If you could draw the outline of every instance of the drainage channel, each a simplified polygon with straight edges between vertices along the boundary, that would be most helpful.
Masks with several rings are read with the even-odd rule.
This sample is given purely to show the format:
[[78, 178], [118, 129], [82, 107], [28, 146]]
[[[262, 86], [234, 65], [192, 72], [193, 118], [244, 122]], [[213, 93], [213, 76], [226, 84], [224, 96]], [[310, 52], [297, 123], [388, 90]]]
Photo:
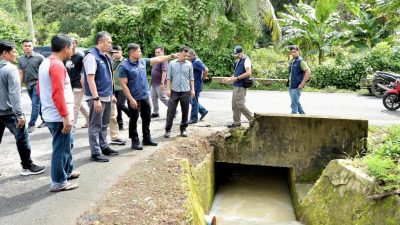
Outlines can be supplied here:
[[288, 182], [289, 173], [289, 169], [272, 167], [253, 166], [222, 163], [217, 163], [215, 168], [216, 178], [216, 193], [212, 207], [209, 214], [215, 216], [218, 225], [282, 225], [300, 225], [301, 223], [297, 222], [291, 200]]

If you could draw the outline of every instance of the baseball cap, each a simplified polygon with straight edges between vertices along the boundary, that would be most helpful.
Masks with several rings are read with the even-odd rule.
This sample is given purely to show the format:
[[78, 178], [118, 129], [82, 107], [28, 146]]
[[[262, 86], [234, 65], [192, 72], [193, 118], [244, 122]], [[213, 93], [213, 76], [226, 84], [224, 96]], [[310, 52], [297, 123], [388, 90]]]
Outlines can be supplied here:
[[242, 52], [243, 52], [243, 51], [242, 47], [238, 45], [238, 46], [235, 47], [233, 53], [233, 55], [237, 56], [239, 54]]
[[114, 45], [111, 50], [110, 52], [113, 53], [120, 51], [122, 51], [122, 47], [119, 45]]

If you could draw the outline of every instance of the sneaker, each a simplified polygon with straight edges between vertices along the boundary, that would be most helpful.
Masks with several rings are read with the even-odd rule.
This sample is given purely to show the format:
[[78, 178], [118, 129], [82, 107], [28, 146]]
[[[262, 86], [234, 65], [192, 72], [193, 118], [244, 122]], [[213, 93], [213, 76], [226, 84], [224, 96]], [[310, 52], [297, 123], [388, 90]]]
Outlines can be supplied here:
[[76, 179], [80, 177], [80, 172], [76, 170], [75, 170], [67, 177], [67, 181], [68, 180]]
[[208, 113], [208, 111], [204, 112], [206, 113], [201, 114], [200, 120], [203, 120], [204, 118]]
[[32, 133], [34, 131], [35, 127], [34, 126], [30, 126], [29, 124], [27, 131], [28, 129], [28, 133]]
[[164, 138], [170, 138], [171, 134], [171, 132], [170, 131], [166, 131], [164, 135]]
[[85, 124], [80, 127], [83, 128], [88, 128], [89, 126], [88, 122], [87, 124], [86, 122]]
[[160, 113], [152, 113], [151, 116], [151, 118], [156, 118], [160, 117], [159, 114]]
[[242, 124], [237, 124], [233, 123], [231, 124], [226, 126], [229, 128], [234, 128], [242, 126], [240, 125]]
[[42, 128], [47, 126], [45, 122], [42, 122], [38, 127], [38, 128]]
[[35, 175], [40, 174], [44, 172], [46, 168], [45, 166], [38, 166], [32, 163], [28, 168], [23, 168], [22, 172], [21, 170], [21, 174], [22, 176]]
[[54, 192], [67, 191], [72, 190], [78, 188], [78, 184], [74, 184], [74, 183], [67, 182], [64, 186], [60, 187], [52, 187], [50, 188], [50, 192]]
[[183, 137], [188, 137], [187, 131], [185, 130], [181, 131], [181, 132], [180, 136]]
[[126, 143], [126, 141], [121, 139], [122, 138], [116, 138], [118, 139], [111, 140], [111, 144], [114, 145], [125, 145]]
[[119, 152], [110, 148], [111, 147], [107, 147], [103, 149], [102, 148], [102, 153], [105, 155], [111, 155], [111, 156], [115, 155], [119, 155]]
[[193, 124], [197, 123], [197, 121], [191, 120], [190, 121], [189, 119], [188, 124]]

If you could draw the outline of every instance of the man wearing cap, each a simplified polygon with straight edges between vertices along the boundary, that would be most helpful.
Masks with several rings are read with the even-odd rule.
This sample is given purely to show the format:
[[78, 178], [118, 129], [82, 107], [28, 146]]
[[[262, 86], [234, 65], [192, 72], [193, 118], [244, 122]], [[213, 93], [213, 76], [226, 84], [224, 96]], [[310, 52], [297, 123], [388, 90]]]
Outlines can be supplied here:
[[253, 118], [252, 114], [248, 109], [245, 104], [246, 96], [245, 79], [251, 76], [251, 61], [243, 51], [242, 46], [236, 46], [233, 53], [236, 58], [234, 65], [234, 73], [232, 77], [228, 78], [225, 82], [228, 83], [233, 82], [232, 108], [233, 114], [233, 123], [227, 126], [230, 128], [241, 127], [241, 115], [243, 114], [249, 121]]
[[123, 57], [122, 52], [122, 47], [119, 45], [114, 45], [112, 51], [111, 50], [113, 62], [112, 60], [112, 65], [114, 76], [114, 94], [117, 100], [116, 107], [117, 105], [117, 115], [116, 119], [118, 124], [119, 130], [124, 130], [122, 114], [124, 112], [129, 118], [129, 110], [126, 104], [127, 100], [127, 99], [122, 90], [119, 77], [119, 68], [121, 65], [126, 59]]
[[[120, 77], [116, 78], [114, 70], [114, 61], [112, 62], [113, 84], [114, 96], [112, 99], [111, 103], [110, 122], [109, 128], [110, 132], [111, 142], [112, 145], [125, 145], [126, 141], [119, 137], [119, 126], [117, 118], [118, 114], [117, 105], [118, 100], [116, 98], [117, 96], [115, 91], [121, 89], [119, 78]], [[118, 49], [122, 49], [121, 46], [117, 45], [111, 48], [108, 52], [111, 60], [112, 58], [113, 60], [114, 54], [117, 58], [119, 54], [122, 58], [122, 51]]]
[[305, 114], [305, 113], [299, 101], [302, 89], [304, 88], [306, 82], [309, 78], [310, 74], [310, 70], [307, 64], [299, 54], [299, 47], [294, 45], [289, 47], [291, 54], [292, 58], [289, 64], [289, 90], [291, 101], [291, 114]]

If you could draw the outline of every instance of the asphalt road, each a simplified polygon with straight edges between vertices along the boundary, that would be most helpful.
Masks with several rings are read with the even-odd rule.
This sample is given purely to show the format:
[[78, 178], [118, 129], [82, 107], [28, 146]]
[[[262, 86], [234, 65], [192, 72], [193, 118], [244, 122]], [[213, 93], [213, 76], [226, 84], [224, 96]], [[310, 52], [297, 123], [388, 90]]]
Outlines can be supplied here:
[[[109, 163], [97, 163], [89, 161], [90, 153], [87, 135], [87, 129], [78, 129], [75, 135], [75, 145], [73, 153], [76, 168], [81, 171], [81, 176], [78, 180], [80, 187], [74, 191], [59, 193], [49, 193], [51, 148], [51, 137], [47, 128], [36, 129], [30, 136], [32, 148], [32, 159], [36, 164], [48, 166], [46, 172], [41, 175], [23, 177], [19, 175], [21, 168], [13, 136], [7, 130], [0, 146], [1, 159], [0, 164], [0, 225], [29, 225], [33, 224], [52, 225], [74, 224], [76, 218], [100, 199], [112, 185], [116, 183], [129, 168], [135, 165], [139, 160], [143, 160], [167, 142], [178, 138], [178, 126], [174, 125], [171, 139], [165, 140], [162, 136], [164, 132], [166, 108], [161, 104], [161, 117], [152, 121], [151, 128], [153, 137], [161, 144], [157, 147], [147, 147], [142, 151], [131, 151], [128, 145], [114, 147], [122, 153], [112, 158]], [[368, 119], [370, 124], [383, 125], [399, 123], [400, 112], [390, 112], [383, 107], [382, 100], [371, 96], [365, 96], [354, 94], [303, 93], [301, 101], [306, 113], [310, 115]], [[207, 91], [202, 94], [200, 101], [209, 111], [204, 121], [194, 125], [198, 129], [224, 129], [224, 126], [232, 122], [231, 101], [231, 91]], [[249, 109], [254, 112], [267, 113], [281, 113], [286, 114], [290, 113], [290, 100], [287, 92], [249, 91], [247, 97], [247, 104]], [[29, 118], [30, 106], [29, 95], [23, 94], [23, 108]], [[128, 135], [127, 130], [121, 132], [121, 136], [126, 139]], [[176, 125], [180, 119], [179, 114], [175, 120]], [[82, 117], [78, 124], [84, 123]], [[188, 131], [190, 136], [191, 128], [189, 127]], [[125, 123], [127, 128], [127, 121], [125, 117]]]

